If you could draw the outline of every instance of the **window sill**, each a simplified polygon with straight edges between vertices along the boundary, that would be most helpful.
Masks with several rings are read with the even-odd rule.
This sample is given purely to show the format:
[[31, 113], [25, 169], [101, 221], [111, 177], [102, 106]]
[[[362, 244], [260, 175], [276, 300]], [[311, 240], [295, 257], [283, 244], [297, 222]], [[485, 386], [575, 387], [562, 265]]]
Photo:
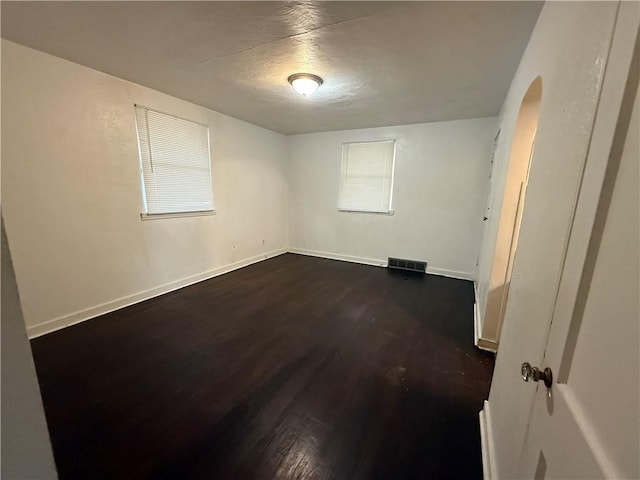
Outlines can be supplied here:
[[149, 214], [141, 213], [140, 216], [142, 221], [151, 220], [161, 219], [176, 218], [186, 217], [207, 216], [216, 215], [216, 210], [208, 210], [206, 211], [184, 212], [180, 212], [161, 214]]
[[337, 208], [339, 212], [352, 213], [360, 213], [378, 215], [385, 215], [390, 216], [394, 215], [394, 211], [393, 210], [385, 211], [378, 211], [358, 210], [354, 210]]

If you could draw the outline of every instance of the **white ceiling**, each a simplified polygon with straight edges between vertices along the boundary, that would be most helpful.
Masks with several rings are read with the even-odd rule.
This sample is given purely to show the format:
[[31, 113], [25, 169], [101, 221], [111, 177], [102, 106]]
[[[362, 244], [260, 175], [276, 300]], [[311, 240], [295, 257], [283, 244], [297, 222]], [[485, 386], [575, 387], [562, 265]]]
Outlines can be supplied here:
[[[286, 134], [429, 122], [497, 115], [542, 6], [541, 2], [315, 2], [2, 2], [2, 37], [193, 102], [246, 121]], [[310, 98], [301, 97], [288, 86], [287, 77], [296, 72], [312, 72], [324, 78], [323, 86]]]

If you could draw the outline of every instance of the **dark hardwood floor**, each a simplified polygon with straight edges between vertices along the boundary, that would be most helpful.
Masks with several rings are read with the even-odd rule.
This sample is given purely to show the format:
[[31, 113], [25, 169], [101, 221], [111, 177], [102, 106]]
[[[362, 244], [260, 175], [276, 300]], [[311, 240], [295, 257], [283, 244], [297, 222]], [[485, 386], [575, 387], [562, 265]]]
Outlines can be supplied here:
[[60, 479], [395, 479], [482, 478], [478, 413], [488, 395], [494, 357], [473, 347], [473, 283], [436, 276], [408, 274], [357, 264], [286, 254], [33, 340], [32, 346]]

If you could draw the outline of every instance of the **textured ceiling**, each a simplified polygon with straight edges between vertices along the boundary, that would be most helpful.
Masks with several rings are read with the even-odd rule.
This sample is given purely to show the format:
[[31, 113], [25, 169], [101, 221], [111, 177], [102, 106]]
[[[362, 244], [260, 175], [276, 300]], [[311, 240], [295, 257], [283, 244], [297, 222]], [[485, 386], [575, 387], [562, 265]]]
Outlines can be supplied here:
[[[109, 2], [2, 2], [2, 37], [193, 102], [246, 121], [286, 134], [406, 124], [488, 116], [497, 114], [541, 9], [541, 2]], [[306, 99], [293, 92], [286, 79], [295, 72], [310, 72], [322, 76], [325, 82], [313, 96]]]

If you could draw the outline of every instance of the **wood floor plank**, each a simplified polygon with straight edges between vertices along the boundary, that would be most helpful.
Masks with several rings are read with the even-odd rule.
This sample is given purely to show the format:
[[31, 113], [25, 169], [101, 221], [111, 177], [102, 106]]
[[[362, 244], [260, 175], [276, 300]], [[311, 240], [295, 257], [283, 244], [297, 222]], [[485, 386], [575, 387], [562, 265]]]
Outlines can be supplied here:
[[367, 479], [482, 478], [478, 413], [488, 395], [494, 357], [473, 347], [473, 283], [430, 275], [417, 275], [368, 266], [290, 254], [286, 254], [129, 307], [33, 340], [32, 346], [60, 479]]

